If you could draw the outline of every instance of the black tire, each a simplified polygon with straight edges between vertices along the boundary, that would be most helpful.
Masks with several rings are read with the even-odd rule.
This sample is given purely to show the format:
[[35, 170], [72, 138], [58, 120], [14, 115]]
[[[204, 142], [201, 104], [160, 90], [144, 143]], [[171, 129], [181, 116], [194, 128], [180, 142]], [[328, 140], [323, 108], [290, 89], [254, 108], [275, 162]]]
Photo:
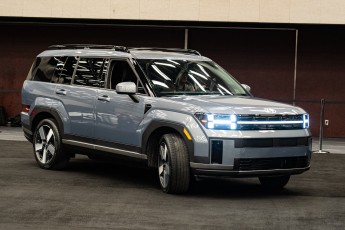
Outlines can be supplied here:
[[272, 190], [279, 190], [283, 189], [283, 188], [288, 182], [290, 178], [290, 175], [284, 175], [286, 176], [281, 176], [263, 177], [259, 177], [259, 180], [262, 186], [267, 189]]
[[170, 134], [166, 134], [162, 136], [159, 142], [158, 155], [158, 172], [159, 180], [161, 187], [164, 192], [173, 194], [184, 193], [188, 191], [190, 182], [190, 172], [188, 151], [185, 143], [183, 139], [177, 134], [172, 133]]
[[56, 124], [55, 124], [54, 120], [50, 119], [43, 119], [37, 126], [34, 133], [33, 142], [33, 150], [36, 161], [39, 166], [44, 169], [61, 169], [65, 168], [68, 164], [69, 160], [69, 155], [64, 153], [61, 141], [61, 136]]

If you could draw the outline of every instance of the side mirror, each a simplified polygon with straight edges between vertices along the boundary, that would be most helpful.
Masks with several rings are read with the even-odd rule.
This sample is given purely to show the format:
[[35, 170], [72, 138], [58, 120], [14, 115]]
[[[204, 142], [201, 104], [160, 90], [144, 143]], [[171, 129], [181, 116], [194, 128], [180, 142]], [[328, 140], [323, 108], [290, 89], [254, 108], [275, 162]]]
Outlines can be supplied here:
[[244, 89], [248, 92], [252, 91], [251, 90], [251, 87], [249, 85], [245, 84], [241, 84]]
[[137, 88], [135, 83], [133, 82], [122, 82], [116, 85], [116, 92], [120, 94], [135, 94], [137, 92]]
[[135, 83], [133, 82], [121, 82], [116, 85], [116, 92], [119, 94], [128, 94], [128, 95], [135, 103], [139, 103], [140, 100], [136, 94], [137, 92], [137, 88]]

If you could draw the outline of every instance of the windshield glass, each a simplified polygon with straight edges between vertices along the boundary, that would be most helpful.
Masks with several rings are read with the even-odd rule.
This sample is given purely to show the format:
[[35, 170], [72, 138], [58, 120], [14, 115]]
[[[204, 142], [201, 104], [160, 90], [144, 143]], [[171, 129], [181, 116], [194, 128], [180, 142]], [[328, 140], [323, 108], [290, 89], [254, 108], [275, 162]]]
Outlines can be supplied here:
[[158, 97], [163, 96], [188, 95], [205, 95], [209, 94], [230, 95], [248, 95], [242, 87], [236, 80], [217, 64], [211, 61], [176, 60], [166, 59], [141, 59], [137, 61], [144, 71], [146, 75], [153, 85], [153, 89]]

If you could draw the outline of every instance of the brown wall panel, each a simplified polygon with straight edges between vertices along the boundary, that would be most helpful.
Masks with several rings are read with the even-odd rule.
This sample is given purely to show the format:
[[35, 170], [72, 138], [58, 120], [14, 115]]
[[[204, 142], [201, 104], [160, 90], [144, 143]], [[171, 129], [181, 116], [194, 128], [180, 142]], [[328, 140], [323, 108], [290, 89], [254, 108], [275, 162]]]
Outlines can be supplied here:
[[129, 28], [106, 26], [66, 26], [32, 25], [0, 25], [0, 29], [3, 33], [0, 37], [0, 105], [4, 106], [8, 117], [13, 117], [21, 112], [20, 92], [23, 82], [26, 78], [30, 67], [36, 55], [45, 50], [49, 45], [58, 44], [84, 43], [91, 44], [110, 44], [126, 46], [143, 47], [174, 47], [183, 48], [184, 42], [184, 29], [171, 29], [135, 27]]
[[[0, 106], [4, 106], [9, 117], [17, 115], [21, 111], [20, 92], [21, 86], [36, 55], [52, 44], [77, 43], [111, 44], [129, 46], [177, 47], [182, 48], [184, 43], [184, 29], [178, 28], [119, 27], [95, 25], [58, 25], [26, 24], [17, 25], [1, 24], [0, 49]], [[254, 29], [212, 29], [190, 28], [189, 33], [189, 48], [198, 50], [204, 55], [211, 58], [222, 66], [233, 75], [242, 83], [250, 84], [254, 96], [292, 103], [293, 95], [295, 47], [295, 30]], [[313, 135], [317, 136], [319, 131], [320, 107], [319, 102], [321, 98], [326, 98], [325, 116], [330, 122], [324, 132], [326, 137], [345, 137], [345, 125], [342, 118], [345, 113], [345, 95], [344, 91], [345, 79], [345, 30], [335, 27], [329, 28], [323, 27], [303, 28], [299, 29], [298, 48], [297, 83], [296, 94], [297, 104], [311, 114], [311, 128]]]
[[[345, 52], [345, 32], [343, 29], [325, 28], [320, 28], [316, 29], [305, 29], [299, 31], [297, 81], [296, 100], [313, 101], [319, 102], [321, 98], [326, 99], [325, 112], [325, 119], [329, 119], [329, 126], [325, 127], [324, 132], [324, 137], [345, 137], [345, 123], [343, 118], [345, 113]], [[312, 123], [319, 123], [320, 105], [318, 105], [318, 111], [308, 111], [311, 115]], [[319, 134], [319, 128], [313, 132], [314, 136]]]
[[254, 96], [278, 100], [291, 100], [293, 96], [294, 62], [295, 56], [295, 30], [270, 30], [248, 29], [191, 29], [189, 32], [189, 48], [199, 50], [202, 54], [211, 58], [226, 69], [237, 79], [242, 83], [245, 83], [251, 86]]
[[345, 39], [345, 30], [323, 30], [302, 30], [299, 34], [298, 66], [297, 70], [298, 72], [297, 91], [296, 95], [298, 99], [318, 99], [323, 98], [333, 100], [345, 100], [345, 94], [344, 90], [345, 80], [345, 47], [344, 43]]
[[[21, 105], [20, 100], [21, 102], [20, 96], [20, 92], [8, 92], [6, 93], [0, 93], [0, 105], [3, 106], [4, 106], [7, 118], [11, 118], [19, 114], [19, 113], [21, 109]], [[15, 111], [15, 113], [11, 113], [11, 111]]]
[[329, 124], [328, 126], [324, 126], [324, 136], [327, 137], [345, 137], [345, 124], [344, 120], [345, 110], [345, 103], [339, 104], [338, 103], [334, 104], [330, 102], [328, 104], [326, 100], [324, 119], [329, 120]]

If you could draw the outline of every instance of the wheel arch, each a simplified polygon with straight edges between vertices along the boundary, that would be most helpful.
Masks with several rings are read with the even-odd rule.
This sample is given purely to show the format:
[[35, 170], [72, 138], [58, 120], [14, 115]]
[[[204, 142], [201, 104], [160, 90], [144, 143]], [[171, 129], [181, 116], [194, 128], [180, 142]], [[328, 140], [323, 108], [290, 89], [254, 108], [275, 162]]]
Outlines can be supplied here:
[[181, 136], [185, 143], [186, 144], [190, 160], [192, 160], [194, 153], [194, 145], [193, 141], [188, 139], [184, 133], [185, 126], [182, 124], [163, 121], [152, 121], [144, 133], [142, 143], [143, 144], [142, 153], [147, 155], [148, 167], [156, 167], [157, 163], [158, 145], [160, 137], [166, 134], [171, 133], [175, 133]]
[[31, 130], [34, 134], [34, 132], [38, 124], [44, 119], [54, 119], [57, 123], [58, 128], [62, 136], [64, 132], [64, 129], [62, 121], [57, 111], [51, 109], [41, 108], [35, 108], [33, 113], [30, 113], [35, 115], [33, 116], [31, 116]]

